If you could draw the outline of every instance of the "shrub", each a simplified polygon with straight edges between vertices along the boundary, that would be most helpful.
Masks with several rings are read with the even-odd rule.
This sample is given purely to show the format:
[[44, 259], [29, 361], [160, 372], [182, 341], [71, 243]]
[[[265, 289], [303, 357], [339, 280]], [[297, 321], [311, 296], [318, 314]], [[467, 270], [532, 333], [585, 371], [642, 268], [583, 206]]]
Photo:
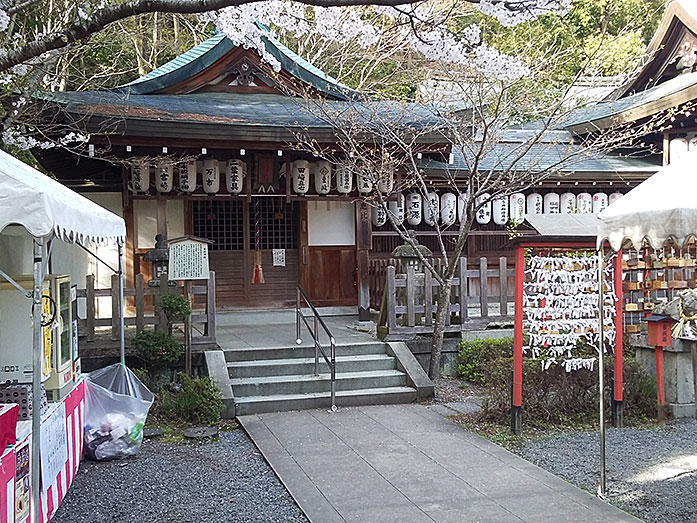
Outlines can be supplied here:
[[160, 392], [159, 396], [160, 412], [168, 418], [199, 424], [213, 425], [218, 422], [224, 406], [221, 393], [217, 386], [208, 377], [196, 378], [190, 378], [181, 372], [179, 376], [181, 383], [180, 389], [174, 392], [164, 388]]
[[189, 300], [182, 295], [170, 294], [161, 296], [162, 309], [166, 316], [169, 323], [171, 323], [183, 320], [193, 312]]
[[169, 334], [161, 331], [143, 331], [135, 336], [134, 343], [139, 356], [150, 370], [163, 368], [178, 362], [181, 356], [182, 350], [181, 344]]
[[506, 356], [512, 357], [513, 351], [512, 338], [501, 338], [499, 339], [479, 339], [467, 341], [464, 340], [460, 342], [460, 348], [456, 357], [457, 371], [458, 376], [473, 383], [484, 384], [487, 373], [486, 367], [490, 365], [493, 360]]

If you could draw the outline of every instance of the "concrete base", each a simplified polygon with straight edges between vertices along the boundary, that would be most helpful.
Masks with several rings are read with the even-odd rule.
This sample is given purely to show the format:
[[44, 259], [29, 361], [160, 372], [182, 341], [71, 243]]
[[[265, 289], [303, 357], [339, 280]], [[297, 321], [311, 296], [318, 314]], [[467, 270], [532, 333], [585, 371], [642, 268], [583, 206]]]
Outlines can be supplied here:
[[[691, 350], [692, 342], [686, 342], [679, 340], [673, 340], [672, 346], [664, 348], [664, 378], [665, 398], [671, 414], [674, 418], [689, 417], [695, 416], [695, 409], [694, 404], [695, 400]], [[655, 377], [656, 373], [654, 348], [649, 346], [645, 335], [636, 335], [631, 339], [636, 348], [636, 358], [649, 373]]]
[[405, 373], [409, 384], [417, 390], [417, 400], [434, 397], [434, 384], [429, 378], [427, 374], [404, 342], [387, 342], [387, 352], [396, 359], [398, 369]]
[[223, 350], [213, 350], [204, 352], [207, 373], [213, 382], [217, 384], [222, 393], [222, 397], [225, 407], [221, 415], [223, 419], [233, 419], [235, 416], [235, 409], [234, 398], [231, 380], [228, 373], [227, 364]]

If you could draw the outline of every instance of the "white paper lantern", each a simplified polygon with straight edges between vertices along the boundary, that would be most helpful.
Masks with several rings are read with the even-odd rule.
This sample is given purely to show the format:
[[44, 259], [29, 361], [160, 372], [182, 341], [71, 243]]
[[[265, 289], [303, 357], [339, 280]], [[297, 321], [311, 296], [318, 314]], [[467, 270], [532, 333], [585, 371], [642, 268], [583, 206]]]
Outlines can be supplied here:
[[497, 196], [493, 201], [492, 207], [493, 209], [493, 215], [494, 223], [498, 225], [505, 225], [508, 221], [509, 211], [508, 207], [509, 201], [508, 197], [504, 196]]
[[555, 193], [548, 193], [544, 195], [544, 214], [556, 214], [560, 213], [560, 198], [559, 194]]
[[232, 194], [239, 194], [242, 192], [244, 184], [244, 180], [247, 173], [247, 165], [244, 161], [237, 159], [227, 161], [227, 190]]
[[[476, 212], [476, 219], [477, 223], [484, 225], [490, 223], [491, 219], [492, 209], [492, 204], [490, 200], [490, 193], [484, 193], [476, 199], [476, 206], [479, 208]], [[480, 207], [480, 204], [487, 200], [489, 200], [484, 204]]]
[[610, 205], [617, 201], [618, 200], [623, 196], [623, 194], [619, 192], [615, 192], [609, 195], [609, 201], [608, 205]]
[[670, 140], [669, 147], [669, 156], [671, 162], [678, 160], [684, 156], [688, 151], [688, 142], [686, 138], [675, 138]]
[[314, 166], [314, 172], [315, 190], [317, 194], [324, 195], [329, 193], [331, 186], [331, 164], [326, 161], [319, 161]]
[[212, 159], [203, 160], [203, 188], [205, 192], [210, 194], [217, 193], [220, 187], [219, 168], [219, 164], [218, 160]]
[[449, 226], [455, 223], [457, 211], [457, 198], [455, 194], [448, 192], [441, 195], [440, 206], [441, 223], [445, 226]]
[[146, 192], [149, 190], [150, 180], [150, 165], [146, 162], [139, 162], [132, 165], [131, 172], [132, 183], [131, 185], [133, 192]]
[[509, 214], [512, 222], [519, 224], [523, 222], [525, 218], [525, 210], [526, 198], [523, 193], [515, 193], [509, 196]]
[[179, 187], [182, 192], [189, 193], [193, 192], [196, 188], [197, 172], [197, 164], [195, 160], [191, 160], [187, 162], [186, 166], [180, 167], [179, 172]]
[[571, 214], [576, 212], [577, 202], [576, 195], [567, 191], [560, 196], [560, 212], [563, 214]]
[[593, 200], [591, 194], [586, 192], [582, 192], [577, 195], [576, 202], [577, 208], [577, 212], [585, 214], [589, 214], [593, 212]]
[[424, 222], [428, 225], [433, 226], [435, 225], [440, 213], [440, 199], [437, 193], [433, 192], [429, 192], [427, 195], [427, 200], [424, 206]]
[[543, 196], [538, 193], [532, 193], [526, 196], [526, 214], [533, 215], [538, 215], [543, 214]]
[[353, 176], [351, 170], [348, 166], [343, 164], [339, 164], [336, 168], [336, 175], [337, 191], [341, 194], [348, 194], [352, 191], [353, 185]]
[[372, 178], [369, 173], [363, 172], [359, 172], [357, 175], [357, 188], [360, 193], [366, 194], [370, 193], [373, 189], [373, 183]]
[[383, 204], [377, 203], [372, 209], [372, 222], [374, 226], [379, 227], [383, 226], [386, 222], [387, 218], [386, 210]]
[[385, 166], [379, 176], [377, 185], [380, 192], [384, 194], [388, 194], [392, 192], [394, 187], [394, 172], [392, 168]]
[[304, 194], [308, 193], [310, 172], [310, 163], [305, 160], [296, 160], [292, 165], [292, 175], [293, 189], [296, 194]]
[[461, 224], [466, 219], [468, 195], [465, 191], [465, 193], [460, 193], [457, 198], [457, 209], [458, 219]]
[[694, 136], [689, 139], [688, 151], [693, 151], [697, 149], [697, 136]]
[[397, 199], [395, 200], [390, 200], [388, 203], [388, 208], [390, 212], [398, 223], [401, 224], [403, 223], [405, 216], [405, 198], [403, 194], [400, 193], [396, 195]]
[[419, 225], [422, 220], [422, 198], [420, 194], [416, 193], [410, 193], [407, 198], [407, 220], [410, 225]]
[[593, 213], [598, 213], [605, 209], [608, 205], [609, 199], [607, 194], [602, 192], [598, 192], [593, 195]]
[[159, 161], [156, 167], [155, 182], [157, 192], [166, 193], [171, 192], [173, 183], [173, 164], [168, 161]]

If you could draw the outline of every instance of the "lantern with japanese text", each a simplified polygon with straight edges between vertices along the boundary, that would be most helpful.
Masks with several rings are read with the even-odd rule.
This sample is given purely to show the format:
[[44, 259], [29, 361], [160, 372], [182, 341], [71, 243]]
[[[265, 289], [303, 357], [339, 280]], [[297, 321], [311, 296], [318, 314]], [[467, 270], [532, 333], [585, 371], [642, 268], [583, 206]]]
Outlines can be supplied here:
[[403, 194], [400, 193], [396, 195], [397, 199], [395, 200], [390, 200], [388, 203], [388, 208], [390, 212], [393, 216], [397, 223], [402, 224], [404, 220], [405, 216], [405, 198]]
[[193, 192], [196, 188], [197, 172], [197, 164], [195, 160], [189, 160], [185, 166], [180, 166], [179, 171], [179, 188], [182, 192], [189, 193]]
[[292, 165], [292, 175], [293, 189], [295, 193], [304, 195], [308, 192], [310, 172], [310, 163], [305, 160], [296, 160]]
[[373, 188], [373, 183], [372, 178], [369, 173], [367, 173], [364, 171], [360, 171], [357, 175], [357, 188], [359, 192], [363, 194], [367, 194], [371, 192]]
[[455, 223], [457, 212], [457, 198], [455, 194], [448, 192], [441, 195], [440, 206], [441, 223], [445, 226], [449, 226]]
[[156, 169], [156, 175], [155, 184], [158, 192], [167, 193], [172, 190], [173, 180], [173, 164], [167, 160], [163, 160], [158, 162]]
[[237, 159], [232, 159], [227, 162], [227, 189], [230, 194], [239, 194], [243, 191], [244, 181], [247, 171], [247, 165], [244, 161]]
[[489, 224], [491, 220], [492, 208], [492, 204], [489, 193], [482, 193], [476, 200], [476, 205], [478, 208], [476, 212], [476, 219], [477, 223], [484, 225]]
[[598, 213], [605, 209], [608, 205], [609, 200], [607, 194], [602, 192], [598, 192], [593, 195], [593, 213]]
[[416, 193], [410, 193], [407, 198], [407, 220], [410, 225], [419, 225], [422, 220], [422, 198], [420, 194]]
[[671, 162], [678, 160], [684, 156], [688, 151], [688, 140], [683, 137], [678, 138], [670, 139], [669, 146], [669, 154]]
[[509, 200], [509, 212], [510, 218], [515, 224], [519, 224], [523, 222], [525, 218], [525, 207], [526, 199], [524, 193], [515, 193], [510, 195]]
[[218, 160], [212, 159], [203, 160], [203, 188], [205, 192], [210, 194], [217, 193], [220, 187], [219, 168], [219, 164]]
[[572, 214], [576, 212], [576, 194], [569, 192], [567, 192], [560, 195], [560, 212], [563, 214]]
[[609, 195], [608, 204], [609, 205], [613, 204], [615, 202], [620, 199], [623, 195], [622, 193], [618, 192], [613, 192], [613, 193]]
[[392, 192], [394, 187], [394, 171], [392, 167], [388, 165], [384, 165], [379, 175], [377, 186], [379, 191], [384, 194], [388, 194]]
[[538, 193], [532, 193], [526, 196], [526, 214], [533, 215], [538, 215], [543, 214], [543, 208], [544, 210], [543, 201], [543, 196]]
[[435, 225], [440, 213], [440, 199], [437, 193], [433, 192], [429, 192], [427, 195], [427, 199], [424, 205], [424, 222], [428, 225], [433, 226]]
[[508, 197], [504, 196], [498, 196], [493, 200], [492, 204], [492, 208], [493, 220], [495, 224], [500, 225], [505, 225], [508, 221], [509, 213], [509, 209], [508, 207], [509, 201]]
[[386, 222], [387, 218], [386, 208], [385, 210], [384, 204], [378, 202], [373, 206], [372, 211], [372, 222], [374, 226], [379, 227], [383, 226]]
[[314, 173], [315, 191], [321, 195], [326, 195], [330, 192], [331, 184], [331, 164], [327, 161], [319, 161], [314, 166]]
[[139, 162], [132, 165], [131, 170], [132, 183], [131, 185], [133, 192], [146, 192], [149, 190], [150, 182], [150, 165], [146, 162]]
[[457, 200], [457, 207], [458, 221], [461, 223], [466, 220], [467, 207], [468, 197], [468, 193], [464, 192], [458, 195]]
[[577, 212], [584, 214], [589, 214], [593, 212], [593, 200], [591, 194], [586, 192], [582, 192], [577, 195], [576, 200]]
[[344, 164], [338, 164], [336, 167], [336, 177], [337, 191], [341, 194], [348, 194], [352, 191], [353, 187], [353, 176], [350, 167]]
[[560, 198], [559, 194], [555, 193], [548, 193], [544, 195], [544, 214], [556, 214], [560, 213]]

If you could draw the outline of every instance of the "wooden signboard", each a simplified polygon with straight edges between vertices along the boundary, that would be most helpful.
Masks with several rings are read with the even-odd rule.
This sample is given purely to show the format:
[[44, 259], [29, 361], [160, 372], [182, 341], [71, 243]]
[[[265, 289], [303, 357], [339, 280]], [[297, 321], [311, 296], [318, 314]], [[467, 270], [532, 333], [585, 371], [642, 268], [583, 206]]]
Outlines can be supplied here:
[[181, 241], [170, 242], [169, 249], [169, 261], [168, 278], [171, 280], [200, 280], [209, 278], [209, 264], [208, 243], [193, 239], [186, 239]]

